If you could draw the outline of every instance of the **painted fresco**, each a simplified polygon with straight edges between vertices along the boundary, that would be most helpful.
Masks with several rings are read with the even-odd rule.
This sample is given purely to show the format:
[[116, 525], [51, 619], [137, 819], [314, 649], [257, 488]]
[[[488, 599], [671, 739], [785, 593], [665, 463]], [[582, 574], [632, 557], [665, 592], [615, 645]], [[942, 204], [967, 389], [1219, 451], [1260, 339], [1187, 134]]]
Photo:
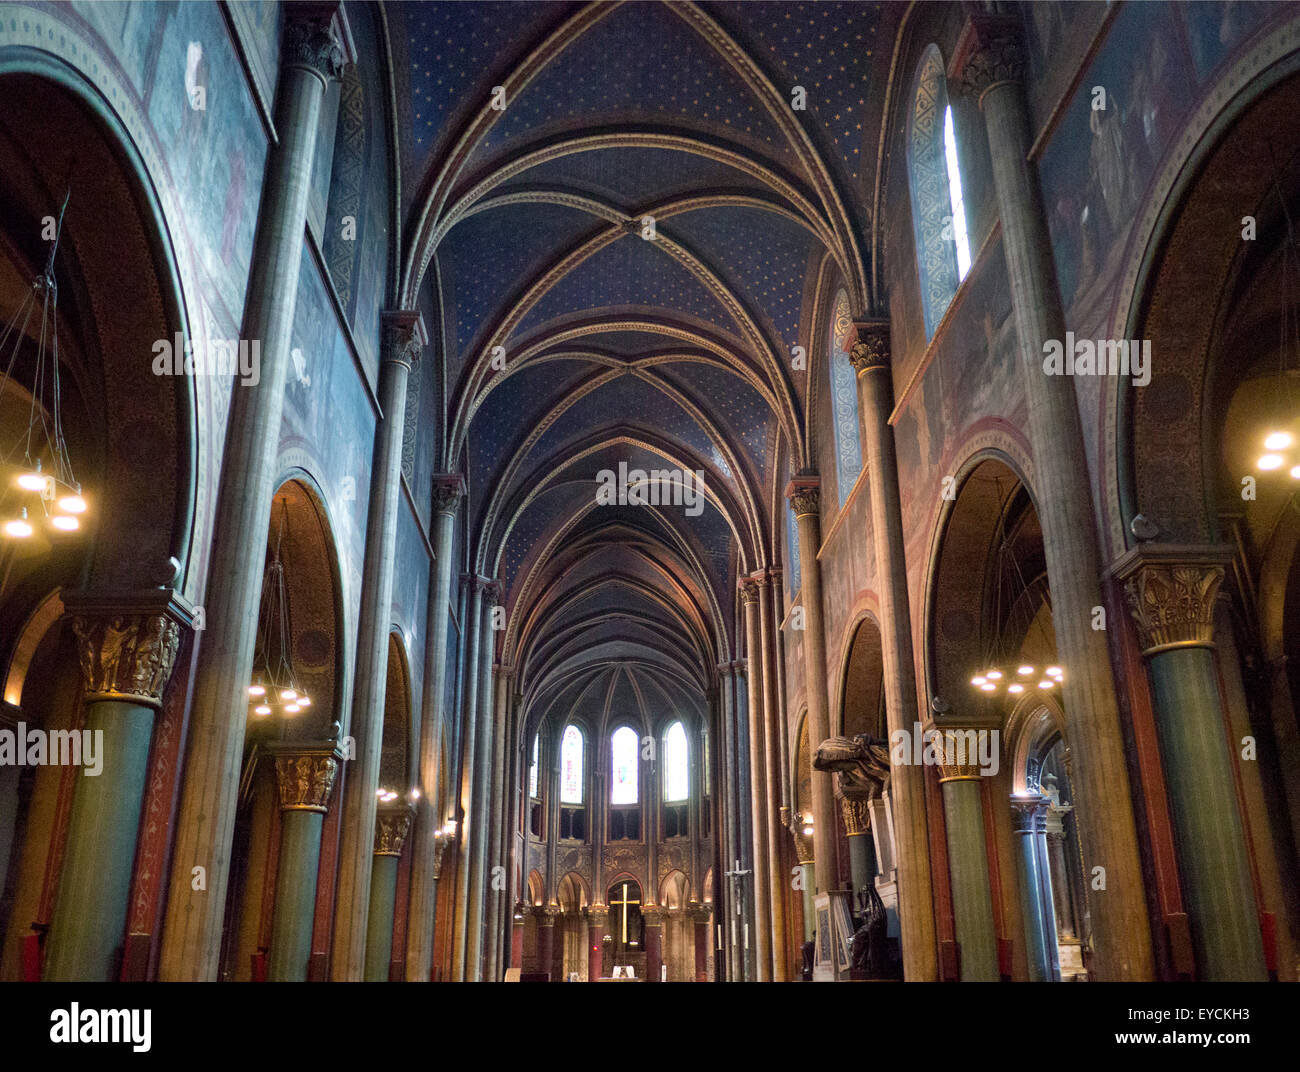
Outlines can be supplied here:
[[1108, 0], [1036, 0], [1024, 6], [1026, 50], [1029, 70], [1028, 91], [1033, 135], [1042, 128], [1066, 91], [1112, 7]]
[[273, 106], [279, 67], [279, 57], [283, 23], [282, 16], [282, 5], [268, 0], [236, 0], [226, 6], [232, 24], [240, 39], [256, 89], [269, 111]]

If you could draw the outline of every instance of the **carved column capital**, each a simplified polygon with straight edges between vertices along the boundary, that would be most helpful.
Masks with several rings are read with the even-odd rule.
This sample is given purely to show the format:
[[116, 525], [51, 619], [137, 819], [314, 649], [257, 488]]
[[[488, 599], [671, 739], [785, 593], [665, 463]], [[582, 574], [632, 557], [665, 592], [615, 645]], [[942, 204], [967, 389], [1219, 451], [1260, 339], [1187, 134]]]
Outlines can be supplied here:
[[752, 577], [745, 577], [740, 579], [738, 586], [742, 602], [745, 606], [756, 605], [759, 598], [758, 586]]
[[786, 824], [794, 841], [796, 860], [800, 865], [813, 863], [815, 859], [813, 836], [804, 834], [804, 826], [809, 825], [804, 822], [802, 814], [797, 814]]
[[686, 911], [691, 920], [696, 923], [707, 923], [711, 919], [712, 913], [712, 905], [708, 903], [692, 902], [687, 905]]
[[849, 350], [849, 360], [858, 375], [877, 369], [888, 369], [890, 364], [890, 321], [886, 319], [872, 319], [853, 322], [858, 337]]
[[940, 782], [967, 780], [978, 780], [980, 776], [979, 751], [975, 735], [987, 732], [981, 729], [954, 726], [932, 729], [931, 741], [936, 762], [940, 771]]
[[157, 592], [108, 594], [78, 593], [66, 595], [64, 602], [76, 640], [86, 701], [115, 701], [159, 708], [180, 647], [181, 629], [193, 626], [193, 610], [172, 590], [159, 588]]
[[555, 904], [547, 904], [549, 905], [535, 906], [533, 910], [538, 919], [539, 924], [544, 927], [553, 927], [556, 921], [562, 913], [561, 908]]
[[428, 341], [422, 313], [414, 310], [386, 310], [381, 313], [382, 333], [382, 350], [383, 360], [397, 362], [411, 369], [417, 364]]
[[323, 813], [327, 811], [342, 756], [333, 744], [302, 744], [286, 742], [276, 742], [267, 746], [269, 753], [273, 756], [281, 811], [309, 811]]
[[589, 927], [602, 928], [608, 923], [609, 911], [608, 906], [601, 904], [589, 905], [585, 910]]
[[443, 514], [454, 515], [458, 507], [460, 499], [465, 493], [465, 482], [461, 474], [436, 474], [433, 478], [433, 498], [432, 503], [434, 515]]
[[436, 880], [440, 879], [442, 862], [445, 851], [449, 844], [449, 839], [443, 836], [435, 835], [433, 854], [433, 858], [432, 877]]
[[662, 926], [667, 910], [664, 906], [654, 905], [643, 905], [641, 908], [641, 914], [644, 922], [647, 927], [655, 927]]
[[1213, 612], [1216, 595], [1225, 575], [1225, 564], [1232, 559], [1229, 548], [1183, 548], [1166, 545], [1144, 544], [1125, 554], [1111, 570], [1121, 582], [1130, 613], [1136, 624], [1144, 657], [1177, 648], [1213, 646]]
[[338, 2], [306, 2], [288, 5], [282, 49], [282, 59], [285, 67], [300, 67], [311, 71], [324, 81], [340, 78], [346, 63], [355, 59], [342, 26]]
[[1011, 806], [1013, 827], [1016, 833], [1029, 834], [1041, 831], [1046, 808], [1049, 802], [1045, 797], [1011, 797]]
[[389, 856], [400, 857], [411, 826], [413, 808], [407, 803], [383, 805], [377, 807], [374, 841], [374, 855], [379, 856]]
[[958, 83], [963, 91], [972, 95], [981, 103], [988, 92], [997, 86], [1008, 83], [1022, 83], [1025, 70], [1025, 55], [1021, 22], [1018, 16], [973, 13], [969, 18], [957, 42], [948, 70], [949, 79]]
[[820, 517], [820, 478], [815, 476], [800, 476], [792, 479], [787, 486], [785, 493], [797, 518], [807, 515]]
[[870, 815], [869, 811], [870, 797], [846, 794], [840, 798], [842, 814], [847, 836], [858, 836], [867, 834], [870, 830]]

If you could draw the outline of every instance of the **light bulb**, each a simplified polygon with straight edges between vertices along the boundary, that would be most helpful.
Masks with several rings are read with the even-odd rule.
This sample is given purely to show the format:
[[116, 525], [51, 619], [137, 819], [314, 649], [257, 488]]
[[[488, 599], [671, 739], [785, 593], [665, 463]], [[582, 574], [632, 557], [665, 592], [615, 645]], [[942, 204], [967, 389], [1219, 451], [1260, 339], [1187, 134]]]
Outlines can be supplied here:
[[87, 508], [86, 502], [82, 496], [78, 494], [64, 496], [58, 500], [58, 505], [60, 509], [69, 514], [77, 514], [85, 512]]
[[297, 699], [297, 691], [291, 688], [281, 690], [280, 695], [280, 699], [286, 701], [292, 701]]
[[297, 697], [296, 702], [300, 707], [306, 707], [311, 705], [311, 699], [305, 694], [304, 694]]
[[1044, 689], [1050, 689], [1057, 683], [1051, 679], [1044, 679], [1039, 682], [1038, 687]]
[[981, 686], [981, 690], [987, 692], [992, 692], [996, 691], [997, 687], [996, 685], [990, 682], [985, 684]]
[[986, 677], [991, 681], [995, 681], [1000, 680], [1003, 676], [1002, 671], [994, 669], [987, 672]]
[[808, 826], [803, 829], [803, 836], [810, 837], [814, 835], [814, 829], [810, 826]]
[[13, 519], [4, 524], [4, 530], [5, 534], [14, 538], [26, 538], [31, 536], [33, 532], [33, 528], [29, 522], [25, 520], [25, 510], [24, 516], [19, 518]]
[[971, 679], [971, 684], [978, 687], [984, 685], [987, 680], [985, 676], [977, 676]]
[[1284, 460], [1281, 455], [1275, 454], [1266, 454], [1259, 458], [1256, 466], [1263, 471], [1271, 471], [1279, 469], [1283, 464]]
[[1290, 471], [1290, 476], [1294, 479], [1300, 480], [1300, 465], [1293, 467]]
[[54, 515], [50, 520], [51, 525], [57, 529], [67, 532], [76, 531], [79, 527], [79, 523], [76, 517], [64, 515]]
[[380, 788], [376, 790], [377, 797], [382, 798], [387, 790]]
[[297, 714], [301, 709], [299, 705], [295, 703], [289, 703], [283, 708], [287, 714]]
[[37, 492], [42, 491], [46, 485], [46, 478], [38, 469], [35, 471], [25, 472], [20, 474], [17, 479], [18, 486], [23, 489], [28, 491]]
[[1059, 679], [1063, 676], [1063, 672], [1061, 668], [1056, 666], [1048, 666], [1045, 672], [1048, 676]]
[[1020, 684], [1013, 684], [1008, 687], [1008, 692], [1012, 694], [1021, 694], [1024, 690], [1024, 686]]
[[266, 691], [265, 687], [261, 684], [256, 683], [248, 687], [248, 694], [253, 697], [260, 697], [265, 695]]
[[1270, 434], [1265, 438], [1264, 443], [1265, 448], [1270, 451], [1278, 451], [1283, 450], [1292, 445], [1293, 440], [1291, 434], [1284, 432], [1275, 432]]
[[421, 794], [419, 789], [415, 788], [410, 791], [410, 799], [414, 801], [419, 799]]
[[1019, 667], [1017, 672], [1019, 676], [1031, 676], [1034, 672], [1034, 667], [1031, 665], [1023, 665]]
[[265, 716], [271, 714], [271, 707], [265, 704], [260, 704], [254, 708], [254, 713], [259, 716]]

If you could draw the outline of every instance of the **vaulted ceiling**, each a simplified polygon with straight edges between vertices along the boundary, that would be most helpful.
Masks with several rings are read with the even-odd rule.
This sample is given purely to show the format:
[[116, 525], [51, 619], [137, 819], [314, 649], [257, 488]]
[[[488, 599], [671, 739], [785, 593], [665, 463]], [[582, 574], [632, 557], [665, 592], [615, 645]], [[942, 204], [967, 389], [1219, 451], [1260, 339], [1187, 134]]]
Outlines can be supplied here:
[[[518, 667], [528, 697], [584, 696], [601, 681], [652, 679], [664, 704], [697, 704], [717, 661], [730, 657], [737, 577], [772, 563], [781, 539], [772, 515], [773, 489], [812, 458], [805, 373], [792, 369], [791, 347], [810, 350], [816, 280], [837, 277], [857, 312], [870, 310], [870, 219], [881, 106], [900, 6], [863, 3], [633, 3], [400, 4], [389, 9], [393, 36], [407, 52], [399, 85], [406, 198], [404, 297], [412, 305], [425, 293], [437, 310], [447, 414], [438, 465], [468, 476], [471, 568], [504, 582], [510, 622], [502, 658]], [[596, 506], [596, 474], [628, 467], [701, 471], [709, 494], [697, 517], [682, 507]], [[792, 108], [797, 86], [806, 92], [806, 107]], [[504, 107], [493, 107], [494, 86], [503, 89]]]

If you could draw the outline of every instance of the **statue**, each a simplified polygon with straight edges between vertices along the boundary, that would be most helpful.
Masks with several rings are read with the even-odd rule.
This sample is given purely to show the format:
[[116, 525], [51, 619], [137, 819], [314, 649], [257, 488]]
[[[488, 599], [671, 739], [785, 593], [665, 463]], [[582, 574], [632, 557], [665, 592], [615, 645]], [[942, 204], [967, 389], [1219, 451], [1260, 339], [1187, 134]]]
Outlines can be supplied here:
[[816, 770], [838, 772], [841, 792], [846, 795], [859, 795], [871, 798], [879, 795], [890, 774], [890, 759], [886, 742], [876, 740], [866, 733], [851, 737], [831, 737], [821, 743], [816, 750], [812, 765]]
[[860, 924], [850, 940], [851, 969], [855, 973], [871, 979], [886, 977], [889, 973], [887, 942], [887, 914], [881, 899], [873, 883], [859, 890], [857, 894]]

